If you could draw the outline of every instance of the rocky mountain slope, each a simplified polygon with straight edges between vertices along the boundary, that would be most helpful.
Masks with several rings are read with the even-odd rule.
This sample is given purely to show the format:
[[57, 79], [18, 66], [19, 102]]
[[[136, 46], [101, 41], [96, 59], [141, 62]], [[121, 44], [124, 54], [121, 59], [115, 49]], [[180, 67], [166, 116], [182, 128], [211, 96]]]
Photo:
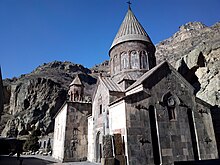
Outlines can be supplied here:
[[[68, 62], [58, 62], [56, 61], [40, 66], [30, 74], [23, 75], [18, 78], [4, 80], [5, 107], [0, 126], [0, 130], [4, 136], [8, 135], [12, 136], [16, 134], [23, 135], [27, 134], [33, 124], [45, 134], [53, 131], [53, 117], [66, 99], [68, 86], [77, 73], [83, 81], [85, 88], [85, 95], [89, 96], [85, 99], [90, 100], [89, 98], [92, 95], [97, 76], [100, 74], [109, 75], [109, 62], [107, 61], [90, 69], [85, 68], [81, 65], [75, 64]], [[164, 60], [167, 60], [196, 88], [197, 96], [211, 104], [220, 106], [220, 32], [220, 22], [210, 27], [198, 22], [190, 22], [180, 27], [180, 30], [171, 37], [163, 41], [156, 45], [156, 52], [157, 64]]]
[[156, 46], [157, 50], [156, 52], [156, 56], [158, 63], [164, 60], [169, 61], [197, 90], [196, 96], [206, 101], [212, 105], [216, 105], [220, 106], [220, 43], [220, 23], [216, 23], [214, 26], [208, 27], [203, 24], [199, 22], [190, 22], [180, 27], [180, 30], [171, 37], [163, 41]]
[[2, 116], [1, 125], [2, 135], [5, 136], [23, 135], [28, 134], [28, 132], [33, 125], [41, 130], [45, 135], [53, 131], [53, 127], [54, 121], [53, 117], [65, 101], [67, 97], [68, 86], [78, 73], [83, 82], [85, 86], [85, 95], [89, 97], [86, 98], [88, 101], [91, 95], [96, 79], [90, 76], [91, 71], [81, 65], [70, 63], [72, 62], [59, 62], [55, 61], [38, 67], [32, 73], [20, 76], [19, 78], [9, 79], [4, 80], [5, 106], [4, 111], [4, 115]]

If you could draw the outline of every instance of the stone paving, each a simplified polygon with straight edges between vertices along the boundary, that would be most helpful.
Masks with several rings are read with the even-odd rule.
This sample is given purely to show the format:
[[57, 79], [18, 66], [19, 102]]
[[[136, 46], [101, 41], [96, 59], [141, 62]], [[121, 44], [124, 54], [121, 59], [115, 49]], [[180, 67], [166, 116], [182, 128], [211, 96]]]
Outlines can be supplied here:
[[62, 163], [54, 159], [50, 156], [32, 155], [22, 155], [18, 161], [16, 156], [9, 157], [8, 155], [2, 155], [4, 156], [0, 156], [0, 165], [100, 165], [99, 163], [83, 162], [72, 162]]

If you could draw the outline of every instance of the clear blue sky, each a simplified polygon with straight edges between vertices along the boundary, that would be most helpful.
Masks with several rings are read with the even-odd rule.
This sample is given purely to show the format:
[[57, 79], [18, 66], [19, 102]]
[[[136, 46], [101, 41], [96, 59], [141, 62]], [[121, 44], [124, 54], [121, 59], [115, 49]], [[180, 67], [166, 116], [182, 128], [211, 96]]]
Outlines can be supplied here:
[[[83, 65], [89, 68], [108, 59], [108, 51], [123, 19], [127, 11], [127, 0], [0, 0], [0, 64], [2, 68], [3, 78], [9, 78], [30, 72], [38, 66], [42, 64], [56, 60], [63, 61], [69, 61]], [[147, 32], [155, 44], [171, 36], [177, 31], [179, 26], [190, 21], [200, 21], [207, 25], [212, 25], [220, 20], [220, 0], [132, 0], [132, 10]]]

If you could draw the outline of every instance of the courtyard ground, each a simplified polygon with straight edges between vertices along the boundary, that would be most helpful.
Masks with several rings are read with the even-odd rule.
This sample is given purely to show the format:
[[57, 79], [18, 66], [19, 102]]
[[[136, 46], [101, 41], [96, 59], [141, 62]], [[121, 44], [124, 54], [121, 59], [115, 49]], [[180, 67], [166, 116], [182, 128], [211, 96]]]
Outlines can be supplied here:
[[23, 155], [19, 158], [23, 161], [22, 162], [18, 160], [16, 156], [9, 157], [8, 155], [0, 155], [0, 165], [99, 165], [101, 164], [86, 162], [74, 162], [62, 163], [54, 159], [50, 156], [32, 155]]

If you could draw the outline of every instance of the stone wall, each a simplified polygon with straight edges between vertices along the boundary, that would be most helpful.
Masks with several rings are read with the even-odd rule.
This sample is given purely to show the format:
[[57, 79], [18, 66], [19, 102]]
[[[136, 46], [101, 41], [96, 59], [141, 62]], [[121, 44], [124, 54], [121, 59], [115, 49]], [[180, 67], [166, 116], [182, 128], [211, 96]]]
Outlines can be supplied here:
[[52, 156], [57, 159], [61, 161], [63, 161], [64, 157], [64, 145], [66, 129], [67, 112], [68, 105], [66, 104], [64, 104], [62, 108], [60, 110], [55, 119], [54, 134], [53, 143], [53, 147]]
[[91, 144], [94, 151], [93, 160], [95, 162], [99, 162], [101, 161], [102, 149], [102, 136], [108, 133], [109, 132], [108, 123], [106, 119], [108, 117], [107, 112], [108, 114], [108, 107], [110, 99], [110, 95], [108, 90], [103, 83], [102, 80], [99, 80], [99, 82], [97, 85], [97, 87], [96, 92], [93, 99], [92, 109], [93, 125], [93, 134], [94, 142], [92, 142], [89, 138], [89, 145]]
[[196, 109], [194, 113], [195, 119], [195, 124], [198, 135], [199, 148], [200, 152], [200, 157], [202, 160], [207, 159], [213, 159], [218, 158], [218, 154], [217, 147], [213, 125], [212, 118], [210, 110], [211, 106], [209, 105], [205, 102], [199, 99], [196, 99], [197, 105], [196, 104]]
[[[149, 80], [149, 82], [144, 82], [143, 86], [145, 89], [149, 89], [150, 97], [145, 97], [143, 94], [139, 93], [129, 96], [126, 100], [127, 130], [128, 151], [129, 165], [154, 164], [158, 164], [162, 163], [166, 165], [171, 164], [175, 161], [180, 161], [206, 159], [217, 158], [217, 153], [211, 117], [209, 112], [208, 116], [202, 118], [197, 109], [202, 106], [203, 109], [208, 110], [205, 105], [196, 104], [193, 88], [180, 76], [174, 72], [163, 67], [162, 70], [155, 72]], [[207, 144], [203, 141], [205, 136], [208, 136], [213, 142]]]
[[64, 153], [64, 157], [63, 161], [85, 161], [87, 160], [88, 146], [88, 116], [91, 115], [92, 110], [91, 103], [75, 102], [68, 102], [67, 117], [66, 132], [65, 136]]

